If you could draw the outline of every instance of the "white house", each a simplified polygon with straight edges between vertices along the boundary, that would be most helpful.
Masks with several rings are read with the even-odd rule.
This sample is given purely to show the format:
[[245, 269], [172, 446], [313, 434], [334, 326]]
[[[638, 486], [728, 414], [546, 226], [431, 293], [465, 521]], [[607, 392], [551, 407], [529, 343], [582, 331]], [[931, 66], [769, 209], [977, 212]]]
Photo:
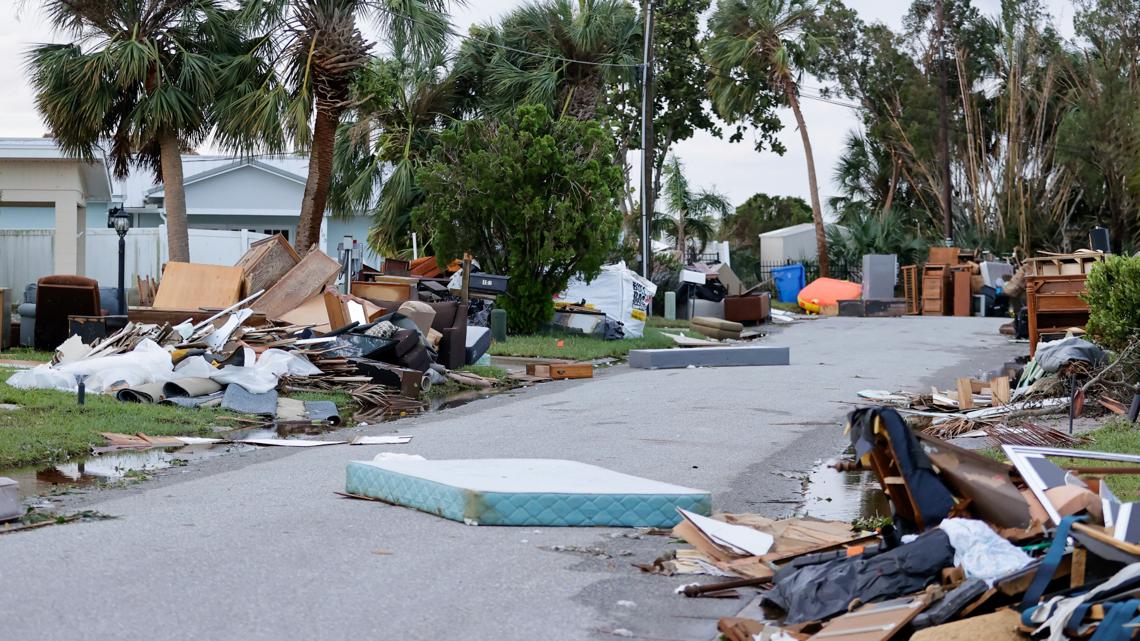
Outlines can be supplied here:
[[[20, 288], [46, 274], [86, 274], [104, 280], [117, 259], [113, 232], [107, 230], [107, 215], [110, 208], [121, 207], [132, 216], [133, 230], [127, 236], [134, 243], [164, 244], [159, 249], [143, 251], [133, 245], [128, 251], [128, 278], [153, 272], [153, 265], [165, 257], [163, 226], [165, 222], [163, 188], [146, 169], [136, 169], [124, 180], [113, 180], [103, 157], [88, 163], [62, 153], [51, 139], [0, 139], [0, 287]], [[232, 264], [240, 254], [240, 245], [221, 255], [203, 251], [223, 232], [281, 233], [294, 240], [307, 173], [308, 157], [273, 156], [250, 159], [215, 156], [183, 155], [183, 168], [192, 259]], [[371, 218], [359, 214], [347, 220], [324, 219], [320, 247], [333, 256], [344, 235], [365, 241]], [[151, 261], [141, 258], [141, 254], [153, 255]], [[366, 254], [366, 261], [373, 262], [376, 257]]]

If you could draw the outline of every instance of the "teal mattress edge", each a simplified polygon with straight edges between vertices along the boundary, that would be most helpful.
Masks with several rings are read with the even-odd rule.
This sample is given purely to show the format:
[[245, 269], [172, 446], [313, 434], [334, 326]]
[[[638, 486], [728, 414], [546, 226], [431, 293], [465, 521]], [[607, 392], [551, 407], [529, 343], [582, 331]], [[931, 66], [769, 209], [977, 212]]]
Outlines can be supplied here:
[[528, 526], [671, 527], [681, 520], [676, 508], [706, 516], [711, 515], [712, 507], [710, 493], [666, 494], [593, 494], [494, 492], [479, 492], [394, 472], [359, 462], [349, 462], [346, 471], [346, 493], [363, 496], [414, 509], [445, 518], [474, 525]]

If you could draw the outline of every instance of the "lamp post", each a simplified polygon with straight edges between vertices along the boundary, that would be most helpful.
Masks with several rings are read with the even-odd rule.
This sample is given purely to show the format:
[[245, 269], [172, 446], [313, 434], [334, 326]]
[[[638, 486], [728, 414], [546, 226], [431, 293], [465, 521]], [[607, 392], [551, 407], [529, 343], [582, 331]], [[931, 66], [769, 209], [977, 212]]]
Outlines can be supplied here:
[[113, 228], [118, 235], [118, 288], [119, 314], [127, 315], [127, 306], [125, 290], [125, 236], [131, 227], [131, 217], [121, 207], [114, 207], [108, 213], [108, 228]]

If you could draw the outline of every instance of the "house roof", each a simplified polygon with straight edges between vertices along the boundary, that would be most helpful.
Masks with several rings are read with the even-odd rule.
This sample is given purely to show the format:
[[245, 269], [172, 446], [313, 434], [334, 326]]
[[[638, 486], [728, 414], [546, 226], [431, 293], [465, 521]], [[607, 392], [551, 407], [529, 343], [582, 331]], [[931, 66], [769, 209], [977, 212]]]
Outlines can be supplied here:
[[75, 161], [79, 166], [81, 178], [89, 200], [99, 202], [111, 200], [112, 186], [110, 174], [104, 155], [98, 149], [94, 161], [85, 161], [73, 155], [63, 152], [52, 138], [0, 138], [0, 160], [22, 160], [37, 161], [66, 160]]
[[[300, 184], [305, 184], [308, 168], [308, 158], [303, 156], [285, 155], [263, 156], [253, 159], [230, 156], [205, 156], [186, 154], [182, 155], [183, 165], [184, 184], [188, 185], [244, 167], [252, 167]], [[143, 168], [135, 168], [126, 179], [116, 181], [115, 194], [127, 208], [142, 208], [162, 199], [162, 184], [156, 181], [151, 173]]]
[[774, 238], [791, 236], [808, 232], [814, 233], [814, 223], [804, 223], [762, 233], [758, 236], [761, 238]]
[[[186, 176], [184, 169], [184, 187], [227, 173], [246, 167], [251, 167], [302, 185], [306, 184], [305, 176], [296, 174], [285, 168], [275, 166], [260, 160], [240, 159], [230, 159], [231, 162], [212, 167]], [[160, 183], [147, 190], [147, 196], [160, 195], [164, 188]], [[184, 168], [188, 164], [184, 158]]]

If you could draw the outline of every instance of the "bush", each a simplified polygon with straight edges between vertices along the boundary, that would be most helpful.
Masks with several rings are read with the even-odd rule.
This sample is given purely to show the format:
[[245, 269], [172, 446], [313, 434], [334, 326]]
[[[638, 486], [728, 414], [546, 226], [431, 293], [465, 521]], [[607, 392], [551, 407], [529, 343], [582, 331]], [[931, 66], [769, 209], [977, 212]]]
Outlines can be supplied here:
[[552, 296], [564, 289], [570, 278], [579, 273], [589, 280], [597, 275], [607, 256], [617, 247], [622, 218], [617, 206], [622, 186], [621, 170], [614, 164], [615, 146], [612, 137], [597, 122], [568, 119], [553, 120], [544, 106], [524, 105], [511, 117], [500, 120], [483, 118], [462, 122], [442, 133], [431, 157], [416, 174], [425, 202], [415, 210], [416, 221], [433, 231], [432, 245], [438, 257], [454, 257], [470, 251], [486, 272], [510, 276], [508, 291], [498, 302], [507, 311], [510, 331], [530, 334], [549, 321], [553, 313]]
[[1088, 334], [1101, 345], [1112, 350], [1119, 350], [1127, 346], [1140, 330], [1140, 257], [1110, 256], [1104, 261], [1095, 265], [1087, 276], [1086, 292], [1083, 296], [1090, 308], [1090, 317], [1087, 326]]

